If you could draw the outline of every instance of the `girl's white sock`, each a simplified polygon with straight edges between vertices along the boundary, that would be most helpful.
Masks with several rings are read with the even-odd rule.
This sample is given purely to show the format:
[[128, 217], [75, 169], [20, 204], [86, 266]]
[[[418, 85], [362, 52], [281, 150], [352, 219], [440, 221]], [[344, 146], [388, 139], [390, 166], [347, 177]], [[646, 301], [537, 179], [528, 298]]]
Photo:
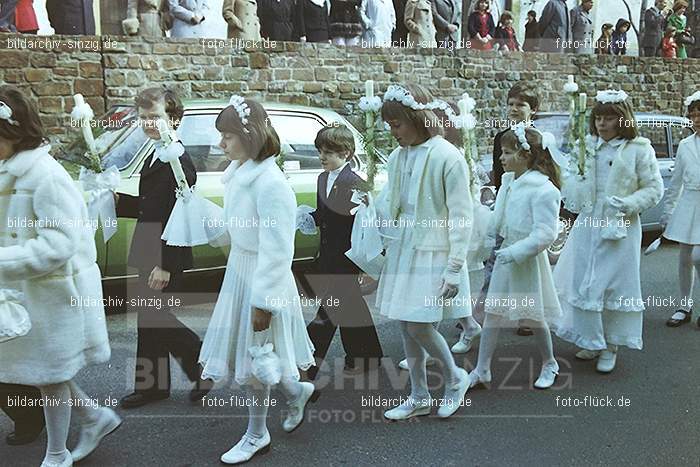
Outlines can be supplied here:
[[267, 429], [268, 401], [270, 394], [270, 386], [262, 386], [247, 385], [246, 390], [248, 401], [249, 418], [247, 432], [256, 437], [262, 437], [267, 433]]
[[50, 462], [59, 463], [65, 459], [66, 453], [66, 443], [69, 431], [71, 414], [71, 407], [68, 402], [71, 393], [68, 383], [61, 383], [39, 387], [41, 394], [45, 401], [44, 411], [47, 433], [47, 449], [45, 459]]

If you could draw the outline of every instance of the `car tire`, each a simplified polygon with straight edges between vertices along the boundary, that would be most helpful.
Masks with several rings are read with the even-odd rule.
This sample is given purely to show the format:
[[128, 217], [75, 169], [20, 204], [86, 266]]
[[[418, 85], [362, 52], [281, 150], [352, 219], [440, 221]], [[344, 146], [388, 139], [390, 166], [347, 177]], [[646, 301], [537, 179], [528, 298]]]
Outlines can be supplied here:
[[363, 296], [369, 295], [373, 293], [377, 289], [378, 285], [378, 281], [373, 279], [365, 273], [360, 273], [358, 276], [358, 282], [360, 286], [361, 292]]

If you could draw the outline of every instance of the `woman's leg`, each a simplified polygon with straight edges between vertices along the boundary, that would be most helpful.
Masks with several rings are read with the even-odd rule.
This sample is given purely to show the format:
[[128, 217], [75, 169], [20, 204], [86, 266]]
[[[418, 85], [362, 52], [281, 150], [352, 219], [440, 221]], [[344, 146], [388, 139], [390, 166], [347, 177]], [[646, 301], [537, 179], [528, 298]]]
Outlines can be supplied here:
[[[432, 323], [405, 322], [406, 333], [421, 347], [427, 351], [430, 355], [438, 360], [442, 365], [446, 382], [448, 385], [452, 385], [460, 380], [460, 373], [459, 369], [455, 363], [448, 345], [444, 338], [435, 328]], [[423, 358], [422, 366], [425, 370], [425, 362]]]
[[404, 349], [407, 360], [411, 386], [411, 397], [415, 400], [427, 400], [430, 394], [428, 388], [427, 381], [426, 360], [427, 356], [422, 346], [409, 334], [407, 322], [399, 322]]
[[68, 401], [71, 395], [70, 388], [67, 383], [60, 383], [39, 387], [45, 403], [44, 410], [48, 440], [45, 461], [60, 464], [68, 454], [66, 447], [66, 443], [69, 431], [71, 414], [71, 406]]

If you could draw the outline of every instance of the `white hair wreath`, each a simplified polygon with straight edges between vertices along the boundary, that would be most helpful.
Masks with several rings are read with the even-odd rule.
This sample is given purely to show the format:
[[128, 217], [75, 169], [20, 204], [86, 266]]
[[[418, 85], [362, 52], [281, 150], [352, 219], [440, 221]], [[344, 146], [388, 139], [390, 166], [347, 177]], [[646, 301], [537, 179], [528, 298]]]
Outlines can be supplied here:
[[520, 145], [524, 150], [529, 151], [531, 150], [531, 147], [527, 140], [526, 135], [526, 125], [521, 122], [511, 127], [511, 129], [514, 133], [518, 139]]
[[0, 119], [7, 121], [11, 125], [20, 126], [19, 122], [12, 118], [13, 112], [11, 108], [4, 102], [0, 101]]
[[248, 118], [251, 113], [249, 106], [245, 103], [245, 99], [239, 95], [233, 95], [229, 101], [229, 105], [233, 107], [236, 111], [243, 126], [243, 130], [245, 133], [249, 133], [247, 126], [248, 122]]
[[696, 91], [695, 93], [685, 99], [685, 104], [686, 108], [689, 108], [692, 103], [698, 101], [700, 101], [700, 91]]
[[599, 91], [596, 96], [596, 101], [600, 103], [620, 103], [626, 101], [629, 96], [625, 91], [621, 90], [617, 90], [607, 89], [609, 90]]
[[476, 125], [476, 120], [471, 113], [477, 103], [467, 93], [463, 94], [463, 99], [467, 99], [467, 111], [465, 115], [457, 115], [454, 110], [447, 102], [437, 99], [425, 104], [419, 103], [406, 88], [398, 85], [390, 85], [385, 93], [383, 97], [383, 102], [394, 101], [398, 102], [404, 106], [416, 111], [425, 110], [439, 110], [443, 111], [456, 128], [474, 128]]

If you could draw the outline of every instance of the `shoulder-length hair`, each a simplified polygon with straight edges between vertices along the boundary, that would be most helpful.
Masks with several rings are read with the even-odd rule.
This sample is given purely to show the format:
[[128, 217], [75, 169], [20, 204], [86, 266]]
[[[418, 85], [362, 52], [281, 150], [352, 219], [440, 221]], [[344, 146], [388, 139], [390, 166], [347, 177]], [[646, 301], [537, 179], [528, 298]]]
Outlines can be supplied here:
[[559, 167], [554, 160], [549, 150], [543, 148], [542, 136], [540, 132], [533, 128], [527, 128], [525, 131], [525, 136], [530, 148], [529, 152], [523, 149], [516, 134], [513, 130], [509, 130], [502, 136], [501, 141], [502, 146], [510, 147], [522, 152], [526, 155], [528, 168], [532, 170], [536, 170], [546, 175], [557, 188], [561, 190], [561, 177]]
[[[390, 121], [394, 120], [406, 122], [412, 125], [421, 136], [428, 138], [438, 135], [442, 135], [443, 131], [438, 118], [434, 111], [430, 110], [415, 110], [402, 104], [401, 102], [391, 100], [383, 103], [381, 110], [381, 116], [384, 121]], [[433, 96], [428, 89], [421, 85], [417, 84], [409, 84], [403, 86], [414, 98], [419, 103], [426, 104], [435, 100]]]
[[253, 160], [260, 161], [279, 154], [281, 149], [279, 136], [273, 127], [266, 111], [259, 102], [249, 99], [244, 99], [245, 104], [250, 108], [250, 114], [247, 118], [247, 124], [243, 123], [237, 111], [231, 104], [221, 111], [216, 120], [216, 129], [223, 133], [232, 133], [238, 135], [241, 139], [246, 151]]
[[12, 111], [12, 119], [19, 124], [12, 124], [6, 120], [0, 119], [0, 137], [11, 142], [14, 151], [18, 152], [35, 149], [46, 143], [46, 133], [38, 112], [37, 106], [31, 101], [17, 88], [10, 86], [0, 86], [0, 101], [6, 104]]
[[618, 135], [624, 139], [631, 140], [639, 136], [639, 132], [638, 125], [631, 106], [627, 100], [617, 103], [597, 103], [592, 111], [589, 124], [589, 130], [592, 135], [599, 136], [595, 123], [596, 116], [614, 116], [618, 118]]

